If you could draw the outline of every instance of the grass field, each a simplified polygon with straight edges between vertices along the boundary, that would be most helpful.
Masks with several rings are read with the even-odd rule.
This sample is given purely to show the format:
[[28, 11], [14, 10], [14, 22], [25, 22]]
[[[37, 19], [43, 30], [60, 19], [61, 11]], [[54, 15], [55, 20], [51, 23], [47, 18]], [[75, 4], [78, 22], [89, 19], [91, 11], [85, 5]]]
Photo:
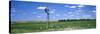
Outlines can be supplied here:
[[83, 29], [96, 28], [96, 20], [82, 20], [80, 21], [60, 21], [62, 22], [57, 21], [53, 21], [49, 22], [49, 24], [49, 26], [47, 25], [48, 23], [46, 22], [24, 22], [26, 23], [22, 22], [24, 23], [20, 22], [17, 22], [13, 24], [11, 24], [11, 33], [20, 33], [33, 32], [38, 32], [49, 31], [53, 31], [66, 30], [70, 30], [79, 29]]

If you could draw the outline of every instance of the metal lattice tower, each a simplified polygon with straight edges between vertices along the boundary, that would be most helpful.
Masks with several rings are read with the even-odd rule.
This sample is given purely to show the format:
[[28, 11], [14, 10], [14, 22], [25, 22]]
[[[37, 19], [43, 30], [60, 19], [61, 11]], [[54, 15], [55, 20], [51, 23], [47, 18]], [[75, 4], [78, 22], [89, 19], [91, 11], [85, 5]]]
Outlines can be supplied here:
[[46, 27], [50, 28], [49, 27], [50, 15], [49, 17], [50, 13], [49, 15], [49, 10], [47, 6], [44, 10], [47, 16], [47, 24], [48, 26]]

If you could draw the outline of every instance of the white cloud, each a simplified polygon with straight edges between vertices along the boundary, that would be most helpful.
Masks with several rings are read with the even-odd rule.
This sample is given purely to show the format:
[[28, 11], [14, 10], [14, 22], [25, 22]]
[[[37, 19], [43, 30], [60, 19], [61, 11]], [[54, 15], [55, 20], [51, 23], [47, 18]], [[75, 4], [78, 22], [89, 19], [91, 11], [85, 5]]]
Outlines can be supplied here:
[[51, 14], [52, 12], [52, 14], [56, 12], [54, 11], [50, 11]]
[[37, 17], [39, 18], [42, 17], [38, 15]]
[[54, 12], [55, 14], [55, 9], [54, 9], [49, 12], [53, 14]]
[[97, 11], [95, 10], [91, 11], [94, 13]]
[[73, 14], [73, 12], [68, 12], [68, 14]]
[[87, 18], [91, 18], [91, 15], [83, 15], [82, 18], [89, 19]]
[[73, 17], [75, 15], [72, 14], [69, 16]]
[[70, 8], [75, 8], [80, 7], [78, 8], [84, 7], [84, 5], [72, 6], [65, 5], [65, 7]]
[[69, 16], [67, 14], [63, 14], [63, 16]]
[[39, 6], [41, 7], [37, 7], [37, 9], [45, 9], [47, 7]]
[[85, 13], [81, 10], [76, 10], [75, 12], [76, 14], [80, 14]]
[[36, 12], [31, 13], [34, 14], [36, 14]]
[[84, 5], [80, 5], [78, 6], [79, 8], [84, 7]]
[[59, 17], [61, 15], [57, 14], [55, 16]]
[[77, 8], [77, 6], [71, 6], [65, 5], [65, 7], [70, 8]]
[[77, 6], [70, 6], [70, 8], [77, 8]]

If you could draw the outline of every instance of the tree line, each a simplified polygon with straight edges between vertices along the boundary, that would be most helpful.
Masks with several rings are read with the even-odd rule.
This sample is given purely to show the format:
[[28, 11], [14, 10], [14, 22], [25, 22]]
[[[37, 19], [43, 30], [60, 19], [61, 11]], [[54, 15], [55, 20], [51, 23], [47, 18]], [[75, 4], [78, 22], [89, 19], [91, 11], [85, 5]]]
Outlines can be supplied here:
[[86, 21], [97, 20], [95, 19], [64, 19], [62, 20], [57, 20], [60, 22], [71, 21]]

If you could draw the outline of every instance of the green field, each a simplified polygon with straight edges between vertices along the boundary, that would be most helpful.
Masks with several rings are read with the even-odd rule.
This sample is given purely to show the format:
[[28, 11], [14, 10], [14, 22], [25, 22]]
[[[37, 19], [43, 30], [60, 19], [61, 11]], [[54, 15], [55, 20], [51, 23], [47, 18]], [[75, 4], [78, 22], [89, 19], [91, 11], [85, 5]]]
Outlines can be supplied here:
[[51, 31], [55, 31], [66, 30], [70, 30], [81, 29], [85, 29], [96, 28], [96, 20], [79, 20], [77, 21], [51, 21], [49, 22], [49, 26], [47, 25], [48, 23], [46, 22], [24, 22], [26, 23], [22, 22], [17, 22], [13, 24], [11, 24], [11, 33], [20, 33], [33, 32], [38, 32]]

